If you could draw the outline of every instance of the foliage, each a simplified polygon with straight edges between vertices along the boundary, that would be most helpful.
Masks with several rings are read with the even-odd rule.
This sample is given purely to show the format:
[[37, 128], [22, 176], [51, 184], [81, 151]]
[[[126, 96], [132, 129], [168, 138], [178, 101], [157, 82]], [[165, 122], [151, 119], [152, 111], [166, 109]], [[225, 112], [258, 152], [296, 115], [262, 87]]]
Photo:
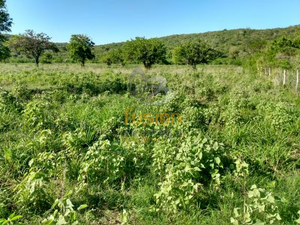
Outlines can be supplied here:
[[109, 52], [102, 56], [101, 61], [105, 63], [109, 66], [112, 64], [118, 64], [122, 66], [126, 65], [125, 64], [124, 53], [122, 48], [118, 48], [120, 49], [113, 50]]
[[[278, 208], [276, 204], [279, 200], [280, 202], [280, 198], [275, 196], [275, 197], [269, 192], [262, 188], [258, 188], [256, 185], [252, 185], [247, 195], [249, 203], [245, 203], [245, 209], [243, 213], [240, 213], [241, 209], [236, 207], [234, 210], [234, 217], [231, 218], [231, 223], [236, 225], [240, 224], [276, 224], [282, 220], [278, 212]], [[254, 214], [257, 219], [253, 219]]]
[[[299, 126], [300, 100], [295, 91], [295, 87], [288, 84], [284, 87], [273, 82], [273, 76], [256, 75], [238, 66], [224, 65], [203, 65], [194, 70], [183, 65], [155, 65], [147, 74], [147, 78], [159, 75], [166, 78], [168, 87], [174, 91], [174, 100], [162, 105], [142, 105], [128, 91], [129, 77], [135, 65], [103, 67], [91, 62], [83, 69], [79, 65], [57, 64], [45, 64], [35, 69], [31, 64], [0, 64], [0, 154], [0, 222], [7, 221], [19, 215], [24, 216], [10, 222], [22, 224], [197, 224], [253, 224], [257, 223], [292, 224], [299, 222], [300, 198]], [[149, 112], [154, 123], [137, 125], [140, 112], [143, 116]], [[180, 113], [181, 120], [176, 116], [173, 123], [164, 124], [155, 118], [162, 116], [164, 121], [173, 113]], [[125, 124], [125, 111], [131, 108], [129, 119], [135, 114], [135, 123]], [[163, 100], [167, 95], [160, 93], [152, 97], [156, 101]], [[257, 48], [253, 54], [260, 54], [263, 50]]]
[[0, 62], [3, 61], [4, 61], [10, 57], [10, 49], [0, 41]]
[[[210, 32], [195, 34], [173, 35], [156, 39], [162, 42], [166, 51], [165, 58], [157, 63], [169, 65], [167, 64], [174, 63], [173, 50], [184, 43], [202, 41], [208, 45], [211, 49], [208, 55], [209, 59], [208, 64], [219, 65], [236, 65], [241, 66], [252, 71], [261, 73], [262, 70], [270, 68], [295, 69], [298, 64], [297, 57], [299, 54], [299, 25], [285, 28], [280, 28], [263, 30], [245, 29], [227, 30]], [[93, 62], [102, 62], [110, 64], [119, 64], [123, 66], [124, 63], [139, 63], [143, 62], [135, 57], [126, 54], [124, 47], [125, 42], [121, 42], [95, 46], [93, 52], [95, 59]], [[66, 50], [67, 43], [56, 43], [60, 51], [54, 54], [51, 62], [61, 63], [73, 61], [68, 58], [67, 48]], [[283, 38], [292, 42], [293, 46], [284, 50], [280, 50], [274, 55], [270, 49], [274, 42], [280, 42]], [[17, 63], [23, 63], [31, 61], [25, 58], [10, 47], [11, 55], [10, 62]], [[9, 39], [11, 35], [4, 35]], [[181, 64], [187, 64], [184, 62], [177, 62]], [[45, 63], [50, 62], [47, 59]]]
[[9, 225], [18, 224], [22, 224], [13, 222], [19, 219], [23, 217], [20, 215], [15, 215], [15, 213], [13, 213], [6, 219], [1, 219], [0, 217], [0, 224], [3, 225]]
[[70, 56], [72, 60], [80, 62], [83, 68], [87, 59], [91, 60], [92, 59], [95, 57], [93, 53], [92, 54], [92, 49], [94, 45], [95, 44], [91, 41], [89, 37], [88, 37], [84, 35], [80, 34], [78, 35], [72, 35], [70, 41], [71, 42], [67, 45], [67, 49], [69, 52], [69, 56]]
[[299, 224], [300, 224], [300, 209], [298, 212], [299, 217], [295, 222]]
[[155, 171], [161, 176], [162, 180], [159, 184], [160, 188], [159, 192], [155, 194], [158, 209], [169, 212], [176, 212], [180, 209], [189, 210], [197, 205], [197, 201], [200, 200], [201, 192], [203, 192], [203, 185], [206, 185], [212, 181], [214, 186], [220, 185], [220, 170], [223, 166], [221, 161], [225, 154], [222, 144], [197, 136], [194, 137], [190, 135], [182, 141], [182, 144], [177, 148], [171, 145], [163, 146], [159, 145], [153, 150], [155, 151], [153, 155], [154, 159], [153, 166]]
[[290, 69], [289, 65], [294, 56], [297, 54], [298, 49], [300, 49], [297, 44], [293, 44], [295, 43], [290, 39], [283, 37], [283, 38], [276, 40], [275, 40], [271, 43], [269, 48], [266, 54], [267, 60], [273, 65], [279, 65], [284, 69]]
[[72, 194], [72, 191], [70, 191], [61, 199], [56, 199], [52, 206], [51, 207], [50, 211], [52, 211], [56, 208], [58, 208], [46, 219], [42, 220], [42, 225], [52, 225], [57, 224], [55, 225], [71, 224], [75, 225], [76, 224], [80, 224], [77, 217], [78, 217], [78, 211], [82, 210], [88, 207], [86, 206], [88, 205], [80, 205], [75, 211], [74, 206], [71, 201], [68, 197]]
[[208, 63], [209, 60], [211, 60], [209, 52], [210, 52], [210, 47], [205, 43], [199, 40], [199, 41], [192, 42], [188, 42], [181, 45], [180, 45], [173, 50], [173, 59], [174, 63], [179, 64], [185, 64], [190, 65], [194, 68], [196, 68], [196, 65], [199, 64], [204, 63]]
[[8, 45], [16, 51], [19, 52], [26, 54], [29, 57], [33, 57], [37, 66], [39, 66], [39, 60], [41, 56], [46, 50], [50, 50], [55, 52], [59, 51], [58, 50], [57, 46], [53, 43], [50, 42], [50, 37], [44, 33], [36, 33], [32, 30], [25, 30], [27, 31], [23, 34], [14, 36], [9, 40]]
[[136, 37], [136, 39], [135, 40], [127, 41], [124, 45], [124, 53], [127, 61], [138, 62], [144, 63], [143, 64], [146, 69], [150, 69], [153, 64], [163, 62], [165, 61], [166, 54], [166, 50], [165, 47], [162, 42], [157, 39], [154, 38], [150, 39], [146, 39], [142, 37]]
[[0, 42], [2, 42], [4, 37], [1, 35], [3, 31], [4, 32], [10, 32], [11, 30], [12, 20], [9, 15], [6, 8], [6, 0], [0, 0]]
[[1, 34], [3, 33], [1, 32], [10, 32], [11, 30], [12, 20], [9, 15], [6, 9], [6, 0], [0, 0], [0, 61], [2, 61], [6, 59], [10, 56], [10, 52], [7, 46], [4, 45], [4, 40], [5, 42], [7, 38]]

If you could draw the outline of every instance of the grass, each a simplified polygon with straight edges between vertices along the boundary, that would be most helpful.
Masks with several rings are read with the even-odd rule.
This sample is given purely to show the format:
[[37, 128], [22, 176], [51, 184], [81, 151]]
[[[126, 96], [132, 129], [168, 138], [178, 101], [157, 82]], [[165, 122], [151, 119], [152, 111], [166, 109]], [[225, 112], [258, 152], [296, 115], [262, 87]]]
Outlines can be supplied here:
[[[300, 209], [300, 170], [299, 125], [300, 101], [292, 80], [285, 87], [279, 83], [280, 71], [274, 72], [272, 76], [257, 74], [236, 66], [198, 66], [197, 71], [185, 66], [171, 66], [157, 65], [145, 73], [147, 77], [164, 76], [167, 80], [167, 86], [176, 92], [175, 98], [170, 102], [159, 106], [143, 105], [128, 93], [129, 77], [133, 69], [142, 65], [128, 65], [124, 67], [89, 64], [84, 68], [73, 64], [48, 64], [35, 68], [33, 64], [0, 64], [1, 97], [0, 102], [0, 218], [7, 218], [13, 213], [24, 216], [17, 221], [24, 224], [40, 224], [52, 214], [55, 225], [61, 216], [69, 223], [76, 221], [82, 224], [229, 224], [234, 215], [234, 209], [253, 205], [253, 200], [249, 196], [251, 186], [255, 185], [272, 193], [276, 201], [269, 204], [261, 196], [257, 199], [265, 210], [261, 213], [256, 210], [250, 213], [252, 223], [259, 220], [268, 221], [267, 217], [275, 212], [280, 214], [281, 220], [276, 220], [274, 224], [296, 224], [297, 213]], [[183, 130], [183, 136], [168, 139], [164, 142], [143, 143], [125, 142], [124, 130], [133, 130], [145, 126], [125, 125], [125, 111], [129, 108], [133, 108], [130, 114], [161, 113], [165, 110], [169, 113], [181, 113], [182, 123], [169, 124], [167, 128]], [[73, 205], [70, 209], [76, 219], [65, 213], [67, 205], [53, 205], [55, 199], [70, 200]], [[160, 124], [151, 124], [148, 129], [160, 129], [166, 127]], [[82, 204], [89, 205], [85, 210], [75, 210]], [[240, 224], [247, 224], [245, 218], [240, 217]], [[156, 95], [155, 99], [162, 99], [165, 95]], [[239, 162], [244, 163], [241, 170]]]

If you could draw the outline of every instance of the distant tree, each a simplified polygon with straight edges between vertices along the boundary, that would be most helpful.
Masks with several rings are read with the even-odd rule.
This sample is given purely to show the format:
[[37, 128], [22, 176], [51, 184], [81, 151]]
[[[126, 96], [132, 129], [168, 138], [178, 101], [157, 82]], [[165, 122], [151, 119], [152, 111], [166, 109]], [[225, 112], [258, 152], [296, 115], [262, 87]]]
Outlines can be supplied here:
[[38, 67], [39, 65], [39, 60], [42, 54], [47, 50], [57, 52], [59, 51], [56, 45], [55, 44], [50, 42], [50, 37], [44, 33], [36, 33], [32, 30], [26, 30], [24, 34], [18, 35], [11, 37], [9, 41], [8, 42], [9, 47], [14, 49], [17, 52], [23, 53], [29, 57], [33, 57], [35, 61], [36, 66]]
[[191, 65], [195, 69], [197, 64], [206, 63], [212, 58], [210, 58], [211, 54], [211, 50], [210, 46], [203, 42], [199, 40], [197, 41], [187, 41], [187, 42], [176, 47], [173, 51], [173, 59], [174, 63], [179, 64], [184, 64]]
[[6, 0], [0, 0], [0, 35], [3, 39], [2, 32], [10, 32], [11, 30], [12, 20], [9, 15], [6, 9]]
[[295, 37], [293, 41], [293, 46], [300, 49], [300, 35], [296, 37]]
[[123, 67], [125, 65], [125, 61], [124, 52], [122, 49], [123, 48], [119, 48], [117, 49], [112, 51], [112, 59], [113, 63], [121, 65]]
[[11, 30], [12, 20], [9, 15], [6, 9], [6, 0], [0, 0], [0, 61], [7, 59], [10, 56], [10, 52], [7, 46], [4, 45], [5, 40], [6, 42], [6, 37], [1, 33], [4, 32], [10, 32]]
[[84, 67], [85, 63], [85, 62], [88, 58], [90, 60], [95, 58], [95, 56], [92, 51], [95, 44], [90, 39], [90, 38], [85, 35], [80, 34], [78, 35], [72, 35], [70, 41], [70, 42], [67, 46], [67, 50], [69, 51], [69, 55], [71, 58], [73, 60], [81, 63], [81, 66]]
[[284, 37], [281, 38], [273, 41], [272, 41], [266, 53], [266, 57], [267, 61], [270, 65], [277, 66], [279, 66], [285, 69], [289, 69], [294, 57], [298, 54], [299, 50], [299, 48], [297, 44], [297, 40], [292, 41], [291, 39]]
[[178, 45], [180, 46], [175, 47], [172, 52], [172, 59], [173, 63], [178, 64], [184, 65], [184, 64], [186, 65], [187, 64], [186, 53], [186, 52], [183, 45]]
[[102, 62], [106, 64], [108, 65], [106, 66], [110, 66], [113, 62], [112, 55], [110, 51], [109, 53], [107, 53], [100, 58], [100, 62]]
[[245, 47], [246, 47], [246, 51], [250, 54], [254, 54], [255, 53], [264, 51], [268, 43], [266, 40], [252, 40], [254, 41], [249, 40]]
[[102, 56], [101, 61], [105, 63], [109, 66], [112, 64], [118, 64], [122, 66], [126, 65], [125, 64], [125, 61], [123, 52], [124, 51], [120, 48], [113, 50], [109, 52]]
[[240, 51], [238, 47], [236, 46], [232, 46], [229, 50], [229, 56], [230, 58], [235, 60], [239, 55]]
[[135, 40], [127, 41], [124, 46], [124, 54], [127, 61], [142, 62], [144, 66], [146, 69], [150, 69], [153, 64], [165, 61], [166, 59], [166, 49], [163, 43], [159, 40], [155, 38], [150, 39], [146, 39], [143, 37], [136, 37], [136, 39]]
[[52, 63], [53, 57], [53, 55], [48, 51], [46, 52], [45, 52], [41, 58], [41, 62], [47, 64], [48, 64]]
[[10, 57], [10, 50], [7, 46], [0, 42], [0, 61], [4, 61]]

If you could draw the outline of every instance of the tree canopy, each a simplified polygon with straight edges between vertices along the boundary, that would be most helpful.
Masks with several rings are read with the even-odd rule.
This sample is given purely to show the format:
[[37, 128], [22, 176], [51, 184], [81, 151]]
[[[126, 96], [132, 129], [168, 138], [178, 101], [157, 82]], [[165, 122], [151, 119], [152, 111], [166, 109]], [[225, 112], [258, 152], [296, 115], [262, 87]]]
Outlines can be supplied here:
[[8, 58], [10, 54], [10, 50], [9, 49], [5, 44], [4, 46], [4, 41], [6, 41], [6, 38], [3, 34], [2, 36], [2, 32], [10, 32], [11, 30], [12, 20], [10, 17], [8, 11], [7, 13], [5, 2], [6, 4], [6, 0], [0, 0], [0, 61], [4, 60]]
[[120, 46], [120, 48], [110, 51], [104, 55], [102, 56], [100, 61], [106, 63], [108, 66], [112, 64], [118, 64], [122, 66], [126, 65], [125, 64], [124, 52], [122, 48]]
[[32, 30], [27, 30], [24, 34], [12, 36], [10, 40], [9, 39], [8, 45], [12, 48], [17, 52], [23, 53], [29, 57], [33, 57], [37, 66], [39, 65], [39, 59], [42, 54], [47, 50], [51, 50], [52, 51], [57, 52], [58, 50], [57, 46], [53, 43], [50, 42], [50, 38], [47, 34], [43, 33], [36, 33]]
[[88, 59], [90, 60], [95, 58], [95, 56], [92, 51], [95, 44], [90, 39], [90, 38], [85, 35], [80, 34], [78, 35], [72, 35], [70, 41], [70, 42], [67, 46], [67, 50], [69, 51], [69, 55], [71, 59], [75, 61], [80, 62], [82, 67], [85, 65], [85, 61]]
[[124, 51], [126, 59], [126, 60], [131, 61], [139, 62], [143, 63], [143, 64], [146, 69], [150, 69], [153, 64], [165, 61], [166, 59], [166, 49], [163, 43], [159, 40], [155, 38], [150, 39], [146, 39], [143, 37], [137, 37], [135, 38], [137, 39], [126, 42], [124, 46]]
[[173, 61], [178, 64], [185, 64], [190, 65], [195, 68], [197, 64], [203, 63], [207, 63], [209, 60], [211, 55], [210, 52], [211, 48], [205, 43], [199, 40], [195, 41], [187, 41], [187, 42], [176, 47], [173, 51]]
[[6, 4], [5, 5], [6, 1], [6, 0], [0, 0], [0, 35], [3, 32], [9, 32], [11, 31], [12, 19], [10, 17], [8, 11], [7, 13]]

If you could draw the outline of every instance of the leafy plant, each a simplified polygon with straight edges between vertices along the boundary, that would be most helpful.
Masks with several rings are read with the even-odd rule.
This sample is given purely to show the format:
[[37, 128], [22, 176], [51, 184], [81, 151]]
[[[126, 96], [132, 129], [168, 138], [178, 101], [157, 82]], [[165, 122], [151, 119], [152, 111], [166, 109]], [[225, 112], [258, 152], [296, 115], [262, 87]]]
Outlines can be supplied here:
[[45, 219], [42, 221], [42, 225], [57, 225], [70, 224], [75, 225], [80, 223], [78, 220], [78, 212], [88, 207], [86, 204], [82, 205], [81, 205], [76, 209], [74, 209], [74, 206], [71, 201], [68, 197], [72, 194], [72, 191], [70, 191], [61, 199], [56, 199], [51, 208], [49, 211], [53, 211], [55, 208], [55, 211]]
[[15, 215], [15, 213], [13, 213], [6, 219], [0, 218], [0, 225], [19, 225], [17, 224], [21, 225], [21, 223], [15, 222], [19, 219], [23, 217], [20, 215]]
[[164, 146], [158, 145], [160, 148], [155, 149], [153, 166], [157, 169], [154, 170], [160, 175], [162, 180], [159, 184], [160, 190], [155, 195], [157, 207], [156, 212], [160, 209], [164, 211], [175, 212], [181, 209], [187, 210], [194, 206], [200, 199], [201, 193], [203, 191], [203, 186], [212, 183], [217, 189], [221, 182], [221, 175], [220, 171], [223, 167], [222, 159], [227, 155], [224, 151], [223, 145], [206, 138], [199, 136], [189, 136], [178, 147]]
[[236, 225], [240, 224], [262, 224], [260, 225], [267, 224], [277, 224], [281, 219], [276, 203], [282, 199], [275, 197], [271, 193], [266, 191], [265, 189], [259, 188], [255, 185], [252, 185], [248, 194], [248, 198], [243, 212], [239, 212], [242, 210], [239, 208], [234, 208], [234, 217], [231, 218], [231, 223]]

